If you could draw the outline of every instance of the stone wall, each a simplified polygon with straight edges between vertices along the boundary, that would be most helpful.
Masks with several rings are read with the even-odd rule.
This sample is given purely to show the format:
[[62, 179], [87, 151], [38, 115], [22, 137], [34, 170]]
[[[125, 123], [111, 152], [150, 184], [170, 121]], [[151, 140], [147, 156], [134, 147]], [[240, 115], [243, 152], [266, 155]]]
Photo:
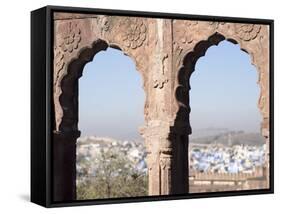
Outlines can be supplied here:
[[189, 179], [189, 193], [208, 192], [232, 191], [245, 190], [260, 189], [264, 189], [268, 188], [268, 177], [267, 172], [269, 170], [265, 167], [257, 167], [256, 170], [250, 173], [220, 173], [206, 172], [202, 173], [196, 172], [190, 174]]

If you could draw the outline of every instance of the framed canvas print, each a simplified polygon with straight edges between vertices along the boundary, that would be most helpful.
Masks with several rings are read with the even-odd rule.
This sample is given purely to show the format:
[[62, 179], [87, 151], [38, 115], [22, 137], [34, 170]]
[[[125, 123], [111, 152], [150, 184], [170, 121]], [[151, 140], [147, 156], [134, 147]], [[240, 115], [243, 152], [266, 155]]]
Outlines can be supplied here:
[[38, 204], [48, 207], [162, 200], [273, 193], [273, 28], [273, 20], [160, 13], [49, 6], [31, 12], [31, 201]]

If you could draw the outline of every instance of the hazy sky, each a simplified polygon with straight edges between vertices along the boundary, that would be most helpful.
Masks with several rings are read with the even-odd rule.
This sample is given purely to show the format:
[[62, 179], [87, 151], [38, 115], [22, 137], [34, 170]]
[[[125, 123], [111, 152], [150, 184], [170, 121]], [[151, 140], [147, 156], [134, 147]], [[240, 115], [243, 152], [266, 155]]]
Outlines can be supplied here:
[[226, 41], [222, 41], [218, 46], [211, 46], [207, 51], [204, 57], [199, 58], [196, 64], [194, 72], [191, 77], [191, 86], [190, 97], [191, 113], [190, 118], [193, 129], [198, 129], [211, 127], [216, 128], [227, 128], [235, 130], [242, 130], [252, 132], [259, 132], [261, 117], [261, 115], [257, 107], [260, 90], [257, 83], [258, 79], [258, 74], [255, 67], [250, 63], [250, 56], [246, 53], [240, 50], [239, 44], [238, 46]]
[[95, 57], [93, 61], [87, 64], [84, 69], [83, 74], [79, 81], [79, 128], [81, 131], [81, 136], [89, 135], [106, 136], [113, 137], [119, 139], [129, 139], [140, 138], [138, 131], [138, 127], [144, 123], [143, 109], [145, 96], [142, 87], [142, 80], [141, 76], [136, 70], [134, 62], [130, 57], [126, 56], [119, 50], [109, 48], [105, 51], [99, 52]]
[[[217, 46], [213, 46], [208, 49], [205, 56], [200, 58], [197, 62], [194, 73], [191, 78], [191, 89], [190, 98], [192, 111], [191, 114], [191, 124], [194, 130], [204, 128], [227, 128], [232, 129], [258, 132], [261, 118], [257, 107], [257, 103], [259, 92], [259, 88], [257, 84], [257, 73], [254, 66], [250, 64], [250, 59], [248, 54], [241, 51], [238, 45], [224, 41]], [[129, 139], [140, 138], [138, 131], [138, 127], [143, 124], [144, 118], [143, 119], [144, 94], [141, 76], [136, 70], [133, 60], [123, 54], [121, 51], [109, 48], [105, 51], [100, 52], [95, 56], [94, 60], [86, 65], [82, 76], [79, 81], [79, 127], [82, 136], [89, 135], [107, 136], [119, 139]]]

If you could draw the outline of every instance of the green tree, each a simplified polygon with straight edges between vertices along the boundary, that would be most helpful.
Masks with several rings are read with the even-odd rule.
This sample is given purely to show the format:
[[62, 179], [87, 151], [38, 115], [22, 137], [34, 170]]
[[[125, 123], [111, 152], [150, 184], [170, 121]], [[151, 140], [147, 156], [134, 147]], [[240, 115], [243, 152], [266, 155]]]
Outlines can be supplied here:
[[[147, 177], [146, 173], [141, 172], [135, 169], [134, 163], [123, 153], [114, 148], [109, 149], [102, 149], [94, 160], [91, 159], [87, 162], [92, 161], [93, 166], [95, 166], [92, 174], [88, 175], [80, 175], [80, 178], [86, 176], [83, 182], [78, 183], [77, 188], [77, 199], [83, 200], [84, 199], [106, 198], [125, 197], [147, 196]], [[89, 167], [89, 164], [83, 160], [85, 166]]]

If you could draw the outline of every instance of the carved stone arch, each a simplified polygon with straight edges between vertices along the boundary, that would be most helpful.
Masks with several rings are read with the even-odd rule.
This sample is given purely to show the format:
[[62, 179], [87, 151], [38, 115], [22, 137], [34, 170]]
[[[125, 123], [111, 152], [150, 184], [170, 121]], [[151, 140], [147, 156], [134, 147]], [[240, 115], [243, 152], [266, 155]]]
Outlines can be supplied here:
[[[188, 144], [188, 136], [193, 132], [190, 123], [190, 113], [191, 111], [189, 98], [190, 84], [190, 78], [195, 68], [195, 64], [200, 57], [204, 56], [207, 50], [210, 46], [217, 45], [222, 41], [225, 40], [235, 44], [239, 44], [241, 50], [249, 54], [251, 60], [251, 64], [254, 65], [258, 73], [258, 82], [260, 89], [260, 95], [258, 101], [258, 107], [262, 116], [261, 129], [261, 133], [265, 138], [268, 151], [269, 145], [269, 98], [269, 89], [268, 85], [269, 67], [268, 34], [268, 30], [265, 26], [245, 24], [227, 23], [229, 24], [220, 23], [200, 22], [193, 22], [193, 24], [188, 25], [187, 31], [190, 30], [192, 31], [184, 35], [184, 30], [180, 30], [181, 34], [177, 33], [180, 35], [188, 36], [191, 38], [182, 40], [184, 43], [178, 41], [174, 41], [174, 52], [175, 62], [174, 66], [175, 70], [175, 86], [174, 94], [176, 102], [176, 105], [174, 113], [174, 123], [171, 129], [171, 133], [175, 135], [180, 136], [185, 140], [184, 144]], [[268, 158], [269, 154], [267, 150], [266, 161], [269, 166]], [[197, 32], [204, 32], [201, 34], [197, 34]], [[181, 154], [184, 161], [184, 154]], [[176, 145], [180, 143], [176, 141]], [[267, 40], [262, 39], [267, 37]], [[246, 25], [246, 29], [243, 28]]]
[[207, 39], [199, 42], [195, 45], [193, 50], [186, 53], [184, 51], [183, 54], [182, 64], [180, 67], [177, 74], [177, 80], [178, 84], [175, 90], [175, 96], [178, 103], [178, 110], [175, 119], [174, 129], [179, 130], [182, 134], [191, 134], [192, 130], [190, 124], [189, 117], [190, 111], [189, 98], [190, 82], [190, 78], [195, 68], [196, 63], [199, 58], [205, 55], [206, 51], [210, 46], [214, 45], [218, 45], [218, 43], [222, 41], [226, 38], [219, 33], [215, 33]]
[[[241, 51], [245, 52], [250, 55], [251, 63], [256, 69], [259, 77], [258, 82], [260, 89], [260, 94], [258, 102], [258, 106], [262, 115], [264, 121], [270, 116], [262, 109], [267, 107], [261, 103], [262, 98], [267, 91], [266, 91], [262, 83], [267, 80], [261, 79], [264, 72], [262, 69], [260, 60], [256, 56], [260, 55], [255, 51], [255, 46], [247, 44], [243, 40], [238, 38], [236, 35], [229, 37], [224, 36], [223, 33], [215, 32], [205, 40], [202, 40], [196, 43], [192, 51], [183, 52], [183, 57], [181, 61], [181, 65], [178, 70], [177, 77], [177, 86], [175, 90], [175, 96], [178, 103], [178, 109], [177, 113], [175, 117], [175, 127], [182, 128], [186, 130], [188, 134], [191, 134], [191, 128], [189, 122], [190, 105], [189, 104], [190, 78], [195, 68], [196, 63], [199, 58], [205, 55], [208, 48], [214, 45], [218, 45], [221, 41], [226, 40], [234, 44], [239, 44]], [[266, 123], [262, 120], [262, 124]], [[263, 135], [267, 138], [268, 136]], [[188, 124], [184, 123], [187, 122]]]
[[[74, 57], [68, 65], [66, 65], [67, 72], [61, 76], [60, 82], [61, 92], [59, 96], [59, 106], [58, 106], [61, 110], [62, 114], [57, 119], [58, 126], [58, 131], [67, 132], [77, 131], [79, 132], [77, 124], [78, 124], [78, 82], [79, 78], [83, 75], [83, 70], [85, 65], [90, 61], [94, 60], [95, 55], [101, 51], [106, 51], [110, 47], [117, 49], [123, 52], [126, 56], [130, 57], [133, 61], [137, 68], [137, 61], [129, 52], [123, 51], [119, 44], [111, 44], [106, 41], [101, 39], [98, 39], [93, 42], [91, 46], [82, 48], [78, 52], [77, 57]], [[142, 78], [143, 79], [142, 72], [139, 72]]]
[[[121, 40], [121, 38], [113, 37], [113, 33], [107, 32], [112, 29], [104, 27], [105, 21], [100, 21], [108, 17], [103, 16], [98, 19], [92, 18], [58, 20], [55, 25], [54, 58], [53, 93], [54, 106], [53, 133], [54, 140], [53, 147], [53, 165], [54, 187], [53, 196], [55, 201], [59, 201], [72, 200], [76, 198], [76, 141], [80, 134], [78, 127], [78, 83], [79, 79], [82, 75], [84, 66], [89, 62], [93, 60], [95, 56], [98, 52], [103, 51], [110, 47], [121, 51], [133, 61], [141, 77], [146, 98], [147, 98], [146, 72], [147, 66], [142, 62], [146, 60], [147, 55], [141, 55], [138, 53], [143, 51], [141, 46], [145, 40], [145, 37], [137, 35], [134, 41]], [[123, 35], [123, 30], [119, 28], [118, 35]], [[91, 31], [93, 25], [95, 25], [96, 31]], [[144, 26], [138, 20], [137, 25]], [[144, 104], [144, 112], [148, 111]]]
[[[74, 115], [76, 110], [68, 107], [73, 101], [73, 97], [75, 88], [69, 89], [76, 85], [73, 83], [82, 75], [81, 71], [86, 63], [92, 60], [96, 53], [109, 47], [117, 49], [121, 51], [132, 59], [143, 80], [143, 88], [146, 95], [147, 87], [147, 61], [148, 54], [143, 54], [146, 50], [148, 33], [147, 26], [147, 19], [131, 17], [116, 17], [100, 15], [80, 15], [74, 16], [66, 14], [58, 15], [55, 21], [54, 40], [54, 78], [53, 82], [54, 100], [55, 118], [54, 122], [55, 132], [78, 130], [75, 124], [77, 119]], [[147, 116], [147, 111], [145, 108], [145, 116]]]
[[92, 47], [86, 47], [80, 50], [79, 51], [78, 56], [73, 59], [67, 66], [67, 73], [61, 77], [61, 92], [59, 96], [59, 100], [60, 106], [62, 113], [61, 118], [58, 118], [57, 123], [58, 121], [58, 130], [63, 132], [72, 131], [78, 131], [77, 122], [78, 124], [78, 80], [82, 75], [84, 67], [88, 62], [92, 61], [95, 55], [102, 50], [106, 50], [108, 46], [107, 43], [101, 40], [97, 40], [93, 42]]

